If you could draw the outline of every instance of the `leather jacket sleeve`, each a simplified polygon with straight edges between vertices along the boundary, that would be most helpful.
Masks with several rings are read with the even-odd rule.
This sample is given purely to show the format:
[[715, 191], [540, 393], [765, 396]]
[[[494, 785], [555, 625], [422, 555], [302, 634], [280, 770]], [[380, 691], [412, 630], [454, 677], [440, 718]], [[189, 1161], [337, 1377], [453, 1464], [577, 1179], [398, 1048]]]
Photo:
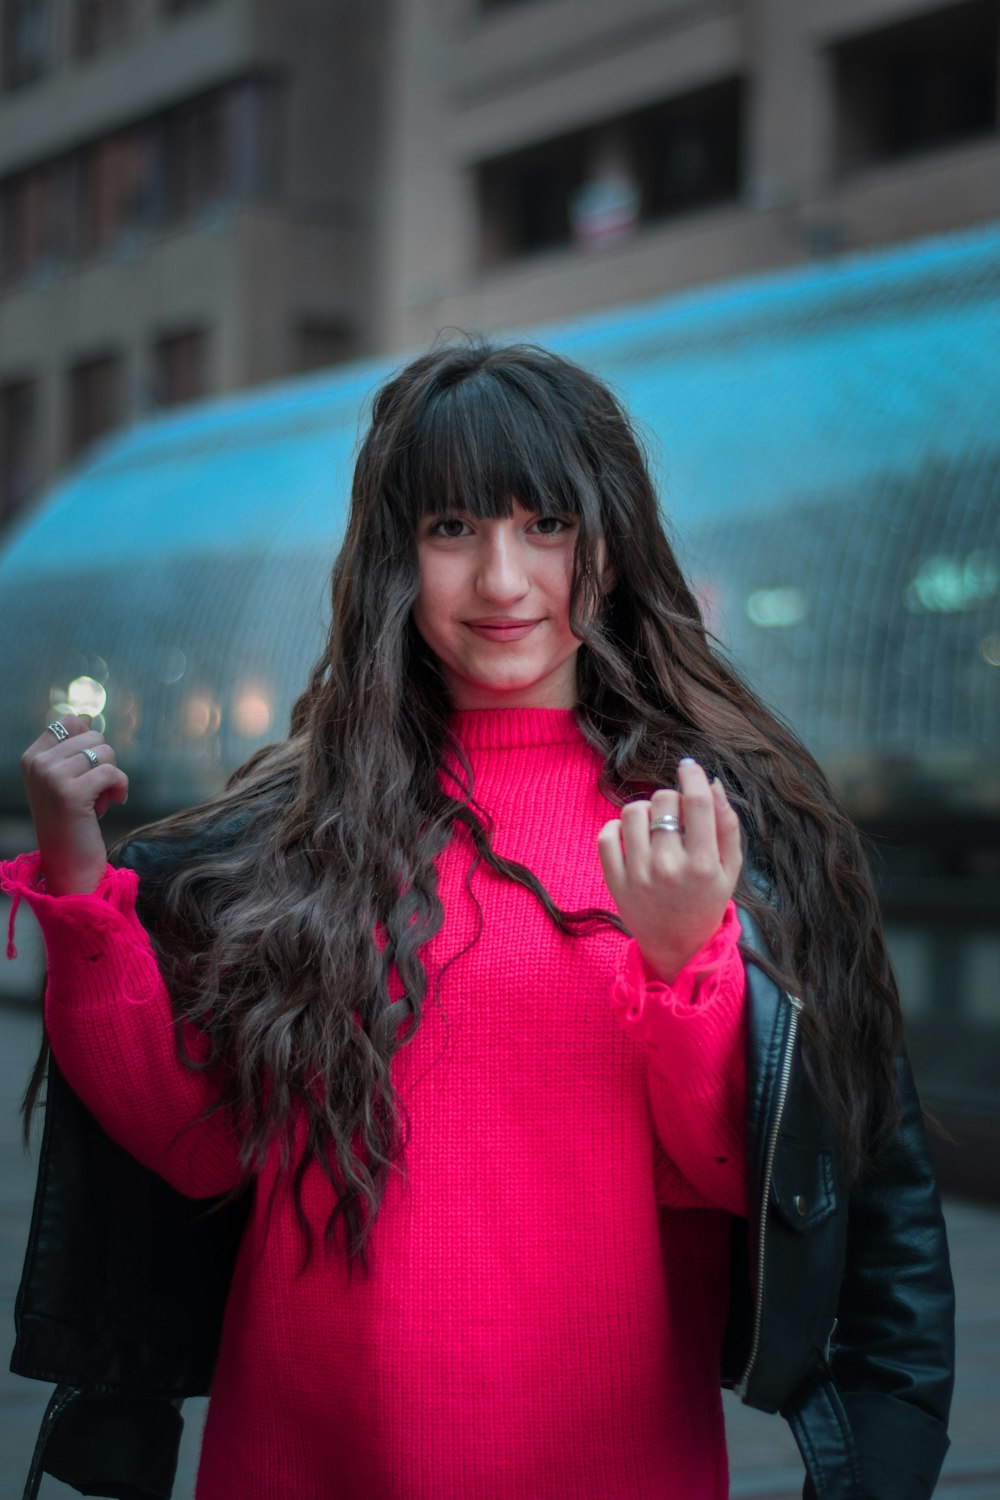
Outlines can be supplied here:
[[831, 1368], [857, 1445], [866, 1500], [920, 1500], [932, 1494], [948, 1445], [946, 1425], [952, 1395], [954, 1362], [954, 1297], [943, 1216], [928, 1154], [921, 1109], [905, 1054], [898, 1061], [899, 1125], [871, 1173], [852, 1194], [848, 1226], [847, 1256], [836, 1330], [831, 1345]]

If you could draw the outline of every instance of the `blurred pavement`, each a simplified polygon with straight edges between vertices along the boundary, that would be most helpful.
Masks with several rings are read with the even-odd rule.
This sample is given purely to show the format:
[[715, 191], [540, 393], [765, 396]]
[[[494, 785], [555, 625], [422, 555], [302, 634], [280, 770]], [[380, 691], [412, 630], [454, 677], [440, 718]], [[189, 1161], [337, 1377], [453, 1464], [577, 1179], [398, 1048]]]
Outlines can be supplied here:
[[[952, 1446], [935, 1500], [1000, 1500], [1000, 1209], [949, 1201], [946, 1206], [958, 1296], [958, 1377], [952, 1425]], [[17, 1105], [37, 1043], [38, 1022], [25, 1007], [0, 1004], [0, 1324], [3, 1328], [4, 1367], [8, 1363], [14, 1299], [27, 1235], [35, 1169], [20, 1147]], [[791, 1435], [782, 1420], [747, 1410], [728, 1394], [725, 1399], [733, 1500], [799, 1500], [803, 1471]], [[36, 1433], [51, 1387], [10, 1375], [0, 1371], [0, 1500], [19, 1500]], [[185, 1441], [173, 1500], [191, 1500], [204, 1401], [185, 1405]], [[78, 1493], [47, 1477], [41, 1485], [40, 1500], [58, 1500]]]

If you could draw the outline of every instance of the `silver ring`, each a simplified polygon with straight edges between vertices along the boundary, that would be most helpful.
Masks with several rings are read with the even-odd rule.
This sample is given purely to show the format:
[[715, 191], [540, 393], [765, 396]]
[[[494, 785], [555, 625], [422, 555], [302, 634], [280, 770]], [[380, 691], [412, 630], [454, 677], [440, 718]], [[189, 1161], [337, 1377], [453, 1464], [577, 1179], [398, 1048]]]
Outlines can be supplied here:
[[679, 818], [670, 814], [665, 814], [651, 821], [650, 826], [650, 832], [657, 831], [664, 831], [683, 834], [684, 828]]
[[60, 743], [66, 740], [70, 737], [69, 732], [63, 724], [59, 721], [53, 721], [45, 726], [47, 731], [51, 732]]
[[96, 753], [92, 748], [81, 748], [80, 754], [81, 753], [85, 755], [94, 767], [99, 766], [100, 762]]

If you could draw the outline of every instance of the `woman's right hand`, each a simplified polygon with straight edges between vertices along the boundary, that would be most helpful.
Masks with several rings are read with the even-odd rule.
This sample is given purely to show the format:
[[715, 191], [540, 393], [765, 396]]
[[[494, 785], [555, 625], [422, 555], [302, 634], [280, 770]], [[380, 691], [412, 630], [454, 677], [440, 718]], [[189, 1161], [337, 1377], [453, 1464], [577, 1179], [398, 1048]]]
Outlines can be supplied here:
[[[48, 727], [21, 756], [21, 769], [36, 835], [47, 892], [54, 895], [90, 893], [97, 887], [107, 866], [106, 851], [98, 820], [112, 802], [122, 803], [127, 799], [128, 777], [117, 767], [115, 752], [85, 716], [67, 714], [59, 721], [67, 732], [67, 739], [58, 739]], [[95, 765], [85, 751], [90, 751], [99, 763]]]

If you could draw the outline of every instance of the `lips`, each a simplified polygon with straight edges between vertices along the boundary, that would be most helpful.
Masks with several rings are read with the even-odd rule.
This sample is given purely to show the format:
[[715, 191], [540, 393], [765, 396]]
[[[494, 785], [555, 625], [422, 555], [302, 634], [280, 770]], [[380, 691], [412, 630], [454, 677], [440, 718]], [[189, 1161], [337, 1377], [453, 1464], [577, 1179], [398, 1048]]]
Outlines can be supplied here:
[[484, 618], [465, 622], [467, 628], [482, 639], [491, 640], [502, 643], [520, 640], [530, 634], [541, 621], [536, 619], [530, 620], [503, 618]]

